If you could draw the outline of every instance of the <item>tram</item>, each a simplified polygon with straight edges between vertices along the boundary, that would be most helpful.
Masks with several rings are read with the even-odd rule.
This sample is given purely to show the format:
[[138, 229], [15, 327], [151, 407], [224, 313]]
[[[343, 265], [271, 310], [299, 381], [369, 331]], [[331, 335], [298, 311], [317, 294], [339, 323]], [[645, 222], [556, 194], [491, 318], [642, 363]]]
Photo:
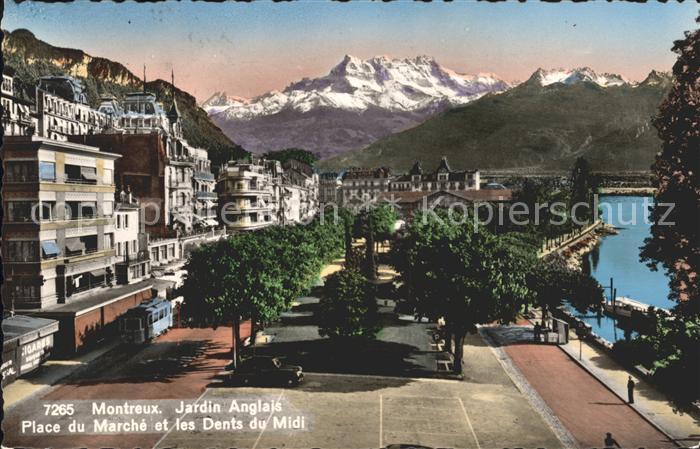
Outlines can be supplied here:
[[156, 298], [150, 301], [142, 303], [128, 311], [120, 317], [119, 322], [120, 337], [123, 342], [133, 344], [139, 344], [151, 340], [167, 331], [173, 324], [172, 306], [170, 301], [160, 298]]

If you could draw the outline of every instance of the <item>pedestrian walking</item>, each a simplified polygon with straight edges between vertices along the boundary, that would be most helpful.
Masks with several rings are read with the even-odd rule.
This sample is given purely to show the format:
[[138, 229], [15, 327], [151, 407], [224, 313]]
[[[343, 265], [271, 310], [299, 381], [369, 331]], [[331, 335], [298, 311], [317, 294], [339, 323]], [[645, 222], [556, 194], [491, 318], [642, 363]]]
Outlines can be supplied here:
[[540, 340], [541, 328], [543, 327], [539, 324], [541, 323], [536, 322], [534, 326], [534, 340], [537, 342], [541, 341]]
[[635, 403], [634, 402], [634, 395], [635, 383], [632, 378], [633, 377], [629, 376], [627, 385], [628, 395], [628, 402], [631, 404]]
[[604, 441], [604, 444], [606, 449], [608, 448], [612, 449], [614, 447], [621, 448], [620, 444], [615, 440], [610, 432], [608, 432]]

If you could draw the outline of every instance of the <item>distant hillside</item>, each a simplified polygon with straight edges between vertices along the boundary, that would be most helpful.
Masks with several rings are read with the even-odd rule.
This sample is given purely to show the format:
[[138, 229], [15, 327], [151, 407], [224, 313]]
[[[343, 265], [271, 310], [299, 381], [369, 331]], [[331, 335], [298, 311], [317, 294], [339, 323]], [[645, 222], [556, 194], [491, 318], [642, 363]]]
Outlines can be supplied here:
[[397, 170], [408, 170], [415, 160], [421, 160], [424, 166], [435, 166], [444, 154], [455, 168], [528, 168], [552, 170], [569, 168], [577, 156], [585, 156], [596, 170], [648, 170], [660, 148], [660, 141], [651, 122], [669, 87], [669, 75], [653, 71], [646, 80], [637, 84], [612, 85], [608, 88], [590, 81], [542, 83], [542, 76], [536, 77], [506, 92], [482, 98], [469, 104], [442, 112], [418, 126], [380, 140], [365, 148], [322, 161], [320, 165], [325, 168], [390, 166]]
[[[100, 96], [106, 94], [111, 94], [121, 98], [125, 93], [143, 88], [142, 80], [136, 76], [120, 63], [86, 54], [81, 50], [56, 47], [37, 39], [29, 30], [19, 29], [12, 32], [3, 31], [3, 54], [5, 64], [13, 68], [20, 82], [28, 89], [35, 84], [38, 78], [45, 75], [68, 74], [81, 79], [85, 84], [89, 103], [94, 107], [98, 105]], [[183, 131], [185, 137], [192, 145], [208, 149], [214, 167], [233, 158], [238, 158], [246, 154], [242, 148], [233, 142], [215, 125], [210, 121], [206, 112], [197, 106], [195, 98], [186, 92], [176, 88], [175, 93], [179, 108], [183, 118]], [[170, 83], [162, 80], [147, 82], [146, 89], [150, 92], [155, 93], [160, 101], [164, 102], [167, 109], [172, 100]]]

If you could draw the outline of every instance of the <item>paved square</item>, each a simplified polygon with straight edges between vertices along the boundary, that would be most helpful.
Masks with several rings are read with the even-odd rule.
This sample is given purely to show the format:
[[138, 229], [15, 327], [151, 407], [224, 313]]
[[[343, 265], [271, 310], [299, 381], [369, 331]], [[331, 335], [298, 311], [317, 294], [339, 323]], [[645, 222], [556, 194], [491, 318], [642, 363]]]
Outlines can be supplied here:
[[[157, 448], [222, 448], [235, 447], [240, 449], [291, 448], [357, 449], [382, 447], [392, 444], [416, 444], [434, 447], [481, 449], [509, 447], [558, 448], [562, 445], [542, 418], [521, 395], [499, 366], [494, 366], [489, 379], [476, 382], [352, 375], [308, 374], [304, 384], [294, 389], [260, 388], [210, 388], [200, 400], [226, 401], [231, 399], [257, 396], [278, 399], [283, 404], [282, 411], [263, 416], [269, 423], [274, 418], [296, 413], [304, 415], [307, 428], [299, 431], [268, 428], [262, 430], [171, 432], [161, 439]], [[199, 421], [208, 415], [194, 413], [186, 418]], [[492, 363], [499, 364], [491, 354]]]

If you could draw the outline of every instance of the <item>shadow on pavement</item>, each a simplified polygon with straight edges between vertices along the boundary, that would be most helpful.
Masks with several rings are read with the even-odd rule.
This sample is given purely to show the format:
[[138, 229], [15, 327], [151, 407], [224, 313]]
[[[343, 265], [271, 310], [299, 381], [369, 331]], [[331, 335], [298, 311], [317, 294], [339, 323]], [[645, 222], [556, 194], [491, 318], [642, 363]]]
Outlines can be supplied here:
[[301, 365], [305, 371], [350, 374], [415, 377], [430, 377], [434, 376], [434, 371], [428, 371], [422, 366], [410, 360], [411, 357], [418, 356], [427, 352], [407, 344], [376, 340], [361, 344], [345, 345], [327, 338], [317, 338], [319, 339], [282, 342], [276, 342], [256, 348], [256, 354], [261, 355], [278, 356], [284, 359], [286, 363]]
[[64, 379], [61, 383], [67, 385], [93, 385], [117, 383], [170, 382], [198, 371], [214, 370], [209, 359], [223, 358], [230, 353], [230, 348], [220, 344], [216, 344], [209, 340], [200, 341], [153, 342], [146, 346], [123, 346], [116, 356], [111, 359], [102, 360], [91, 369], [88, 375], [79, 375]]

